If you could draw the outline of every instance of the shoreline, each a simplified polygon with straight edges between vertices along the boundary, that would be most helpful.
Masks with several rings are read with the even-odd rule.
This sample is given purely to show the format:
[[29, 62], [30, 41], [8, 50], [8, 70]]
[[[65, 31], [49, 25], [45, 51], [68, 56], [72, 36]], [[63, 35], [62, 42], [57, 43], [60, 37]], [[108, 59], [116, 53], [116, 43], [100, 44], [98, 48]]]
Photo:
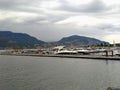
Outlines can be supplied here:
[[42, 57], [54, 57], [67, 58], [76, 58], [89, 59], [93, 59], [106, 60], [120, 60], [120, 57], [118, 56], [98, 56], [92, 55], [94, 56], [90, 55], [53, 55], [55, 54], [51, 55], [53, 54], [49, 55], [35, 54], [0, 54], [3, 55], [18, 56], [29, 56]]

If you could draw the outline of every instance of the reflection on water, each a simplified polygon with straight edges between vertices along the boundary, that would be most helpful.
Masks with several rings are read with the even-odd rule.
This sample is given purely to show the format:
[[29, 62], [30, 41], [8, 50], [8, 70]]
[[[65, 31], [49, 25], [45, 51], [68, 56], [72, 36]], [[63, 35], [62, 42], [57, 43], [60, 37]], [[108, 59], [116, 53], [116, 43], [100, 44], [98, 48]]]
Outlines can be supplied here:
[[105, 90], [109, 87], [115, 87], [120, 88], [120, 61], [101, 60], [83, 59], [63, 58], [42, 57], [27, 57], [21, 56], [23, 57], [17, 56], [0, 56], [0, 90]]

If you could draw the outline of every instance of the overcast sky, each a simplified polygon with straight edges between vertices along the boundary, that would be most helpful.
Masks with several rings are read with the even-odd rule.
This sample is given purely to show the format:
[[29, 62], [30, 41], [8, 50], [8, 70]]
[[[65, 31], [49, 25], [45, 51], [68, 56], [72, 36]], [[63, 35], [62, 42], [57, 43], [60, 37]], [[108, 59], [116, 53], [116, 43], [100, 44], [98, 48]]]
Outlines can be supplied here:
[[27, 33], [40, 39], [44, 41], [56, 41], [64, 37], [72, 35], [78, 35], [92, 37], [102, 40], [108, 41], [112, 43], [114, 39], [115, 42], [120, 42], [120, 0], [0, 0], [0, 30], [3, 31], [9, 31]]

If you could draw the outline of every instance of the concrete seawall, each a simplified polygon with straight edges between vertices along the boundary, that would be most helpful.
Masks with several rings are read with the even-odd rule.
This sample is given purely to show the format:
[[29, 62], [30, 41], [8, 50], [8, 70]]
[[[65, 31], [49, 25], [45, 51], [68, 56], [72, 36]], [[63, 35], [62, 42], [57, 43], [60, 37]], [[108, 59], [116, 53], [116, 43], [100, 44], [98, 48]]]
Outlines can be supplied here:
[[120, 60], [120, 57], [112, 56], [114, 57], [110, 56], [106, 57], [107, 56], [96, 56], [82, 55], [46, 55], [42, 57], [55, 57], [68, 58], [77, 58], [90, 59], [97, 59], [110, 60]]
[[[15, 55], [11, 54], [14, 56], [31, 56], [44, 57], [54, 57], [67, 58], [77, 58], [90, 59], [95, 59], [108, 60], [120, 60], [120, 57], [118, 56], [96, 56], [92, 55], [94, 56], [90, 55], [47, 55], [33, 54], [13, 54]], [[10, 54], [9, 53], [9, 55], [10, 55]]]

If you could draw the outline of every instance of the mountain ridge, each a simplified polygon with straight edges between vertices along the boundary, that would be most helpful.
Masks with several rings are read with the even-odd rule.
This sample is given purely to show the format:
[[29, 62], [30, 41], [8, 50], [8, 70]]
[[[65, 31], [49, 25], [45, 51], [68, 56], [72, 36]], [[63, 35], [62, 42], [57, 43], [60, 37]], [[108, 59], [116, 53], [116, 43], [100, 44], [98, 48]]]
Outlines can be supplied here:
[[0, 31], [0, 47], [24, 47], [29, 48], [34, 47], [35, 44], [41, 44], [41, 45], [45, 43], [44, 41], [40, 40], [39, 40], [36, 38], [25, 33], [16, 33], [9, 31]]
[[76, 35], [71, 35], [73, 36], [63, 37], [60, 41], [59, 39], [58, 43], [63, 44], [73, 44], [77, 46], [80, 45], [95, 45], [103, 43], [106, 44], [110, 44], [108, 42], [102, 41], [98, 39], [89, 37]]
[[40, 40], [39, 40], [36, 38], [25, 33], [16, 33], [9, 31], [0, 31], [0, 47], [5, 48], [5, 47], [9, 47], [18, 48], [18, 47], [23, 48], [23, 47], [28, 48], [34, 48], [35, 46], [36, 45], [44, 47], [50, 47], [58, 45], [73, 46], [80, 46], [93, 45], [97, 45], [102, 43], [109, 44], [108, 42], [102, 41], [98, 39], [84, 36], [74, 35], [66, 37], [64, 37], [58, 41], [54, 42], [47, 42]]

